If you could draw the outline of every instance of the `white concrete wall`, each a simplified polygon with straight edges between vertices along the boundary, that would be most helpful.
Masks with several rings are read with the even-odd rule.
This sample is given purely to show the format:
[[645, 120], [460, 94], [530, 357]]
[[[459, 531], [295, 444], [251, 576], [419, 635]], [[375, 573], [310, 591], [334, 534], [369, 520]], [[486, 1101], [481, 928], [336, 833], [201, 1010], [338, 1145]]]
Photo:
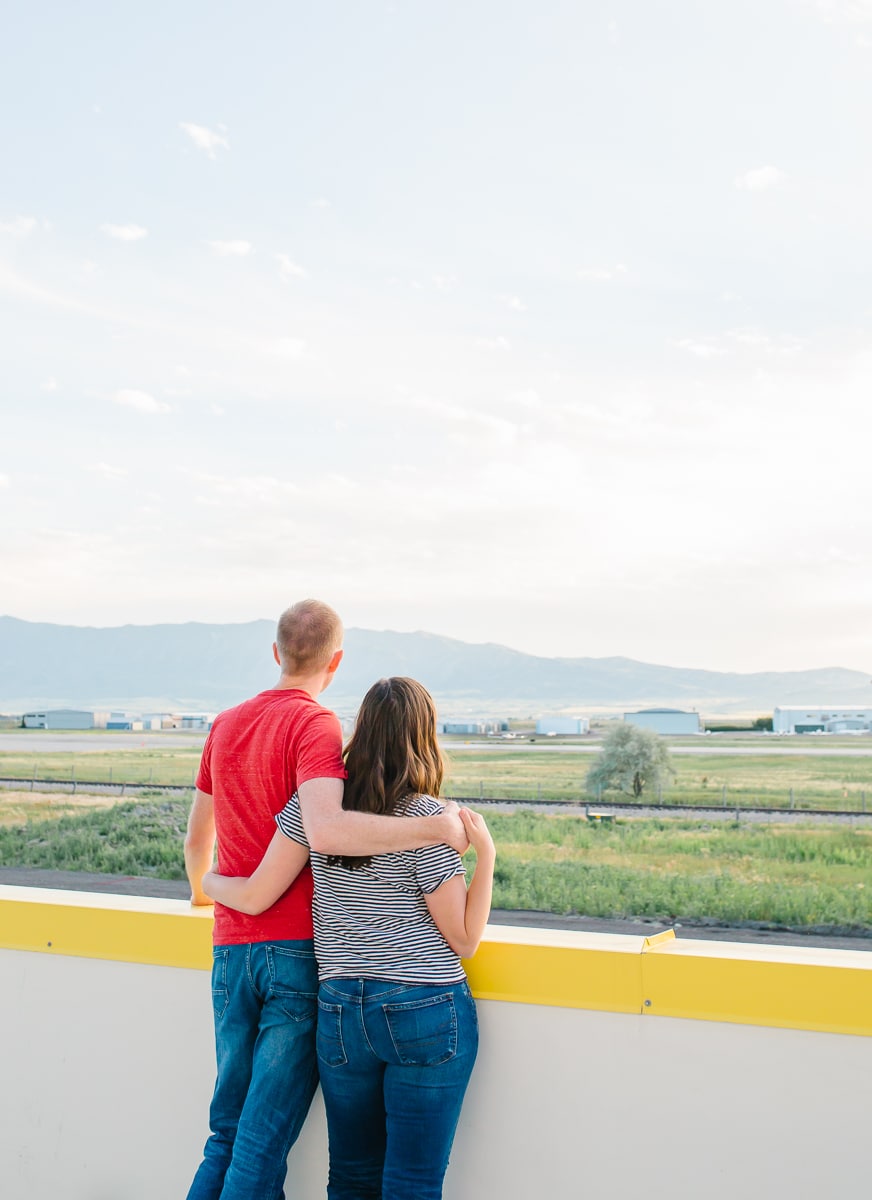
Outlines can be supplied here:
[[[446, 1200], [525, 1200], [564, 1197], [592, 1200], [758, 1200], [856, 1197], [868, 1191], [868, 1116], [872, 1093], [872, 1038], [489, 1001], [479, 1003], [482, 1048], [459, 1130], [445, 1191]], [[0, 1193], [8, 1200], [181, 1200], [200, 1158], [213, 1079], [210, 981], [208, 972], [5, 950], [0, 952], [0, 1028], [3, 1032], [3, 1084], [0, 1090]], [[288, 1199], [309, 1200], [324, 1195], [326, 1139], [320, 1096], [291, 1159]]]

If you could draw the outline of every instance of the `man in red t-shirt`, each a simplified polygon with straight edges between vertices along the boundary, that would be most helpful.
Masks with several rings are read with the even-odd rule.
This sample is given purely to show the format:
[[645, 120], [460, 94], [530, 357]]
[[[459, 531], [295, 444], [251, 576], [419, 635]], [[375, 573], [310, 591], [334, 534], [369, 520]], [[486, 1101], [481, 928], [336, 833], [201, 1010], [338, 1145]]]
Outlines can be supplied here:
[[[462, 851], [468, 843], [455, 805], [434, 817], [396, 818], [342, 810], [343, 765], [341, 730], [336, 716], [316, 700], [330, 683], [342, 657], [342, 624], [334, 611], [319, 601], [307, 600], [290, 607], [279, 619], [273, 654], [282, 671], [276, 686], [217, 716], [205, 744], [185, 841], [185, 861], [194, 905], [212, 904], [201, 888], [203, 876], [212, 866], [216, 841], [220, 874], [249, 876], [260, 862], [275, 831], [275, 817], [295, 791], [299, 794], [306, 834], [312, 848], [329, 854], [371, 854], [412, 849], [447, 842]], [[318, 979], [312, 944], [312, 874], [307, 867], [271, 908], [255, 917], [215, 904], [212, 986], [218, 1075], [210, 1111], [210, 1136], [187, 1200], [279, 1200], [283, 1195], [287, 1156], [307, 1114], [317, 1082], [315, 1043]]]

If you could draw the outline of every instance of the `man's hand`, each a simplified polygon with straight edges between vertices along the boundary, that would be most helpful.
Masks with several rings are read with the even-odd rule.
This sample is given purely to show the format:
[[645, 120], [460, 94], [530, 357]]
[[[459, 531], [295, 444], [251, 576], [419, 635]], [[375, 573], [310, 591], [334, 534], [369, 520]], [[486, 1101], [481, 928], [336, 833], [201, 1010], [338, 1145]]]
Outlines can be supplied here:
[[465, 827], [460, 815], [460, 808], [455, 801], [444, 800], [444, 810], [441, 816], [445, 823], [445, 831], [444, 842], [453, 848], [461, 855], [465, 854], [470, 845]]
[[197, 907], [211, 905], [212, 901], [204, 892], [202, 886], [203, 875], [212, 867], [215, 839], [214, 807], [212, 797], [197, 788], [189, 816], [184, 848], [184, 855], [186, 871], [191, 888], [191, 905]]

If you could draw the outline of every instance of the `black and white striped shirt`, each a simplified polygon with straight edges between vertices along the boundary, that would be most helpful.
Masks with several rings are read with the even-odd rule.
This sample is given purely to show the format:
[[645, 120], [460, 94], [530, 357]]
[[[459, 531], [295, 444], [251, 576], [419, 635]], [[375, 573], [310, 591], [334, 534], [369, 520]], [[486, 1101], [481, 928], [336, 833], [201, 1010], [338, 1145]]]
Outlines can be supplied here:
[[[326, 855], [310, 852], [314, 883], [313, 919], [315, 951], [321, 979], [341, 977], [383, 979], [412, 984], [445, 984], [463, 981], [465, 974], [458, 957], [447, 944], [428, 911], [425, 896], [456, 875], [466, 873], [458, 852], [444, 844], [411, 851], [373, 855], [369, 866], [353, 869], [328, 864]], [[308, 847], [298, 800], [295, 794], [275, 819], [281, 832], [293, 840]], [[441, 802], [429, 796], [408, 797], [396, 816], [432, 816], [443, 809]]]

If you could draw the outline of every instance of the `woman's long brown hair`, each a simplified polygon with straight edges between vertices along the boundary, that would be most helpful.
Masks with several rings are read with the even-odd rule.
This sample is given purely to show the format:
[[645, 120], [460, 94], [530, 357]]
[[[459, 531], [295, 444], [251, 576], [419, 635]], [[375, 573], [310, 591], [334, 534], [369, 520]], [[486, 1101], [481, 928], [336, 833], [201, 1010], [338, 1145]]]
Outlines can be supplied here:
[[[426, 689], [415, 680], [405, 677], [394, 677], [380, 680], [371, 687], [362, 701], [355, 728], [344, 754], [347, 773], [343, 796], [343, 809], [386, 815], [393, 814], [406, 797], [424, 794], [438, 797], [444, 773], [444, 760], [437, 741], [435, 704]], [[353, 868], [368, 865], [372, 856], [330, 856], [328, 862]]]

